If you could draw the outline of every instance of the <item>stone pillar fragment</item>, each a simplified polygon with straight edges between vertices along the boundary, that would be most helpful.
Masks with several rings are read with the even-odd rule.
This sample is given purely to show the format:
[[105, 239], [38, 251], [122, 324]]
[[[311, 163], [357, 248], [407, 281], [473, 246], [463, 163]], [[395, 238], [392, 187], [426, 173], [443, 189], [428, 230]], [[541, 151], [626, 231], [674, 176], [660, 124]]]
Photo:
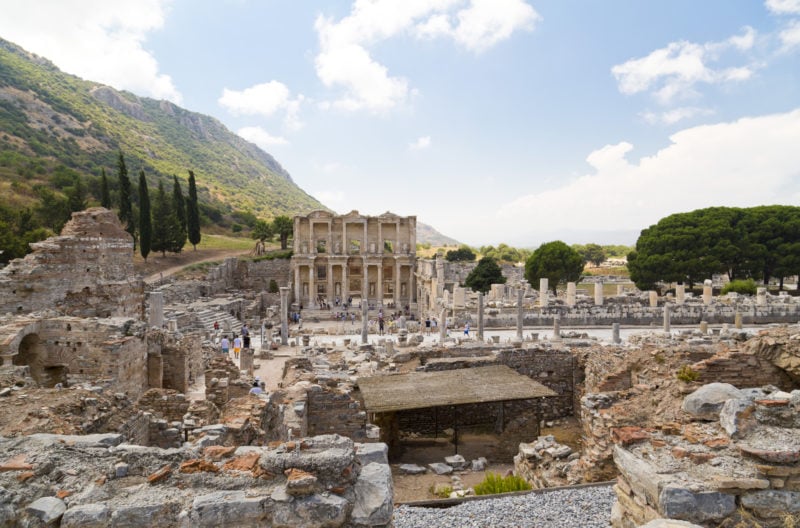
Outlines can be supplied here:
[[735, 328], [741, 330], [743, 326], [742, 321], [742, 314], [737, 312], [735, 315]]
[[616, 296], [618, 297], [623, 296], [624, 292], [624, 285], [620, 284], [618, 284], [616, 288]]
[[566, 303], [568, 307], [574, 307], [576, 303], [576, 282], [567, 282]]
[[648, 292], [649, 294], [649, 306], [653, 308], [657, 307], [658, 303], [658, 292], [652, 290]]
[[440, 318], [440, 343], [443, 343], [446, 338], [447, 334], [447, 308], [445, 307], [441, 309]]
[[621, 343], [620, 332], [620, 324], [618, 323], [613, 323], [612, 326], [612, 343], [617, 344]]
[[288, 287], [280, 287], [281, 313], [280, 311], [281, 331], [281, 345], [288, 345], [288, 299], [290, 288]]
[[560, 320], [561, 318], [560, 314], [555, 314], [553, 321], [553, 341], [561, 341], [560, 326]]
[[523, 291], [520, 287], [517, 291], [517, 326], [516, 337], [521, 340], [523, 336], [523, 324], [524, 320], [523, 299]]
[[361, 344], [368, 344], [368, 323], [369, 319], [368, 314], [368, 304], [366, 299], [363, 299], [361, 304], [362, 312], [362, 319]]
[[685, 285], [681, 283], [676, 285], [675, 294], [676, 292], [676, 304], [679, 305], [683, 305], [685, 301]]
[[478, 293], [478, 322], [477, 337], [479, 341], [483, 341], [484, 337], [484, 306], [483, 293]]
[[240, 370], [245, 371], [252, 376], [254, 369], [254, 348], [243, 348], [240, 352], [239, 366]]
[[604, 305], [603, 282], [596, 282], [594, 288], [594, 301], [595, 305], [600, 306]]
[[149, 293], [149, 323], [150, 327], [161, 328], [164, 323], [163, 304], [163, 292], [159, 291], [153, 291]]
[[671, 329], [670, 327], [671, 319], [671, 304], [665, 302], [664, 306], [663, 317], [663, 329], [665, 333], [669, 333]]
[[547, 307], [549, 302], [549, 292], [548, 290], [549, 286], [548, 282], [548, 278], [540, 278], [539, 295], [539, 307]]
[[756, 297], [756, 306], [767, 306], [767, 287], [758, 287]]
[[708, 279], [704, 281], [703, 292], [703, 305], [710, 305], [712, 301], [712, 284], [713, 286], [712, 280]]
[[708, 325], [707, 321], [704, 321], [704, 320], [700, 322], [700, 330], [701, 334], [706, 335], [708, 334]]

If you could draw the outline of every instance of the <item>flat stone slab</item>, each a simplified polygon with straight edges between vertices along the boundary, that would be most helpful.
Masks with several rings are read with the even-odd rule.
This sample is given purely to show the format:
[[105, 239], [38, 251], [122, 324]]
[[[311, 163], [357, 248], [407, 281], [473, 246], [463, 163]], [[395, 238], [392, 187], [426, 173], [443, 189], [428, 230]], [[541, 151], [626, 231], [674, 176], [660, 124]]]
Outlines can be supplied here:
[[453, 468], [447, 464], [441, 463], [432, 463], [427, 465], [432, 471], [438, 475], [452, 474]]
[[401, 464], [399, 467], [399, 472], [412, 475], [423, 474], [427, 472], [427, 470], [425, 467], [414, 464]]

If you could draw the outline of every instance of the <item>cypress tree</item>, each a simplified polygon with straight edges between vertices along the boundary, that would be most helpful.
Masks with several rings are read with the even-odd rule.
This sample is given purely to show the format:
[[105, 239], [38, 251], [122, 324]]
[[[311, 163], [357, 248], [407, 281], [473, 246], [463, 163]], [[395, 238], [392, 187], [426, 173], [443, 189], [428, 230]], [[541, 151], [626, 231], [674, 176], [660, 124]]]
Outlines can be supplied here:
[[141, 169], [139, 177], [139, 246], [140, 252], [145, 261], [145, 263], [151, 249], [152, 229], [151, 209], [148, 189], [144, 171]]
[[120, 150], [118, 162], [118, 173], [120, 192], [120, 205], [119, 218], [125, 229], [134, 239], [134, 252], [136, 243], [135, 232], [135, 221], [133, 215], [131, 192], [131, 185], [122, 152]]
[[177, 176], [173, 176], [174, 182], [173, 186], [172, 205], [173, 210], [177, 218], [177, 222], [173, 230], [173, 246], [171, 251], [177, 253], [181, 252], [187, 238], [187, 220], [185, 200]]
[[101, 170], [101, 206], [107, 209], [111, 209], [111, 200], [107, 177], [104, 167]]
[[163, 182], [159, 181], [152, 218], [153, 224], [151, 249], [154, 251], [161, 251], [163, 256], [165, 256], [166, 251], [171, 249], [170, 230], [171, 205], [164, 189]]
[[195, 178], [193, 171], [190, 170], [188, 197], [187, 218], [187, 224], [188, 238], [194, 249], [196, 252], [196, 245], [201, 241], [200, 224], [199, 211]]

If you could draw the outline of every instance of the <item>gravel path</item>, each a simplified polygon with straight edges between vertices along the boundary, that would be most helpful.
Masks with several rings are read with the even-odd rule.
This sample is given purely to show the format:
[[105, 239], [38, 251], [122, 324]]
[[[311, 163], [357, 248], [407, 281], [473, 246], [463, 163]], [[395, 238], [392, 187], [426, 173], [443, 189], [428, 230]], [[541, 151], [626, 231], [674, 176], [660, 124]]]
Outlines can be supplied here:
[[394, 528], [576, 528], [609, 527], [611, 509], [615, 496], [610, 486], [599, 486], [574, 489], [564, 489], [556, 491], [493, 499], [470, 501], [447, 509], [400, 506], [394, 509]]

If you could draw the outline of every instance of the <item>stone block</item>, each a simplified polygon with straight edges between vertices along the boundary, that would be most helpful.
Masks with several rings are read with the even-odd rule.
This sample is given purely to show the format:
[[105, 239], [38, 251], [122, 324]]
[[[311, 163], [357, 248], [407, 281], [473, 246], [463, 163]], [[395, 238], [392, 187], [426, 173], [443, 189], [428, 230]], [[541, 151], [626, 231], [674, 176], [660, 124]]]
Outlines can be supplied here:
[[68, 509], [62, 517], [60, 528], [102, 528], [108, 526], [111, 514], [111, 512], [106, 505], [97, 503], [92, 503], [74, 506]]
[[292, 500], [288, 495], [283, 501], [279, 495], [273, 494], [272, 497], [275, 502], [272, 518], [272, 528], [295, 528], [301, 526], [305, 528], [333, 528], [342, 526], [345, 522], [348, 514], [349, 504], [347, 500], [334, 494], [326, 493], [312, 495]]
[[451, 456], [445, 457], [445, 464], [453, 468], [453, 470], [464, 470], [467, 466], [467, 462], [462, 455], [456, 454]]
[[636, 494], [643, 493], [649, 504], [654, 505], [658, 504], [659, 498], [659, 490], [660, 484], [664, 483], [669, 477], [658, 474], [656, 470], [652, 465], [619, 446], [614, 446], [613, 458], [617, 467]]
[[751, 510], [764, 517], [775, 517], [784, 515], [788, 513], [792, 514], [800, 512], [800, 492], [795, 491], [775, 490], [761, 490], [748, 493], [741, 497], [741, 505], [746, 509]]
[[363, 467], [373, 462], [384, 464], [388, 464], [388, 446], [384, 443], [357, 443], [355, 446], [355, 451], [356, 459], [360, 462]]
[[26, 512], [31, 515], [37, 518], [46, 524], [54, 523], [63, 515], [67, 508], [63, 501], [55, 497], [43, 497], [34, 501], [26, 507]]
[[178, 516], [182, 508], [181, 502], [174, 500], [164, 499], [156, 503], [150, 503], [150, 504], [139, 502], [121, 504], [116, 504], [112, 507], [113, 511], [109, 525], [117, 527], [128, 527], [132, 528], [141, 526], [144, 519], [147, 519], [149, 526], [155, 528], [178, 526]]
[[355, 494], [355, 500], [351, 516], [351, 522], [356, 526], [379, 526], [390, 525], [392, 519], [393, 505], [393, 484], [391, 470], [388, 464], [377, 463], [373, 462], [363, 467], [355, 484], [354, 490]]
[[659, 512], [665, 516], [671, 518], [701, 523], [709, 521], [720, 521], [736, 510], [736, 496], [719, 492], [694, 492], [686, 488], [674, 484], [670, 484], [663, 487], [659, 496]]
[[702, 526], [685, 521], [678, 520], [672, 519], [655, 519], [641, 526], [640, 528], [703, 528]]
[[695, 418], [705, 420], [714, 421], [719, 419], [719, 414], [725, 402], [730, 399], [745, 399], [745, 394], [734, 386], [726, 383], [712, 383], [703, 386], [687, 396], [684, 400], [682, 406], [682, 410], [690, 414]]
[[449, 474], [453, 472], [453, 468], [447, 464], [441, 463], [431, 463], [427, 465], [432, 471], [438, 475], [442, 475]]
[[720, 424], [731, 438], [738, 438], [748, 433], [756, 424], [754, 416], [754, 407], [751, 401], [740, 399], [730, 399], [725, 402], [722, 407], [719, 414]]
[[412, 475], [423, 474], [427, 472], [427, 470], [425, 467], [414, 464], [401, 464], [399, 467], [399, 471], [404, 474], [410, 474]]
[[485, 457], [480, 457], [471, 461], [471, 471], [484, 471], [489, 463]]
[[267, 509], [267, 499], [263, 497], [247, 497], [244, 491], [221, 491], [199, 496], [194, 499], [190, 516], [192, 525], [201, 528], [223, 526], [257, 527], [265, 525], [269, 513]]

